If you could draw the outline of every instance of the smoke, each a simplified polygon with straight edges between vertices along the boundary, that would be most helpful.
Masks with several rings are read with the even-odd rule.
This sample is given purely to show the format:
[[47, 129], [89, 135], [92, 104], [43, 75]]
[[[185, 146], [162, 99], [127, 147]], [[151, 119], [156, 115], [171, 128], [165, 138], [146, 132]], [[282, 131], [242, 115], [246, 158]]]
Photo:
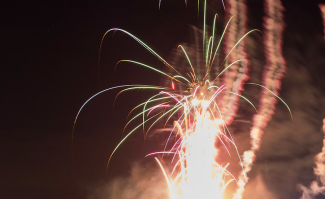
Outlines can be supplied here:
[[[316, 167], [314, 169], [314, 174], [317, 176], [318, 180], [316, 180], [312, 181], [310, 187], [308, 188], [300, 184], [298, 186], [303, 192], [301, 199], [314, 199], [317, 195], [321, 194], [325, 195], [325, 135], [324, 136], [322, 152], [318, 153], [315, 157], [315, 163]], [[323, 119], [323, 129], [324, 135], [325, 133], [325, 119]]]
[[256, 199], [277, 199], [277, 197], [271, 192], [270, 191], [265, 184], [261, 174], [258, 174], [256, 178], [252, 179], [247, 185], [244, 196], [248, 196], [245, 198]]
[[113, 179], [108, 183], [101, 186], [95, 188], [92, 192], [88, 199], [148, 199], [156, 198], [154, 199], [164, 199], [169, 198], [169, 192], [167, 184], [161, 171], [158, 167], [152, 164], [147, 164], [139, 162], [135, 162], [132, 166], [128, 177], [120, 177]]
[[255, 161], [255, 154], [259, 149], [261, 145], [262, 135], [264, 134], [263, 130], [271, 119], [274, 112], [276, 101], [276, 97], [270, 92], [273, 92], [276, 96], [281, 87], [281, 80], [286, 69], [285, 62], [282, 53], [282, 47], [284, 24], [282, 13], [284, 9], [280, 0], [265, 0], [265, 11], [266, 15], [264, 18], [265, 37], [264, 38], [265, 51], [267, 62], [263, 74], [263, 86], [269, 90], [263, 89], [262, 88], [260, 96], [260, 101], [258, 113], [253, 116], [253, 126], [250, 133], [251, 141], [251, 149], [243, 153], [243, 164], [244, 168], [240, 175], [238, 182], [239, 187], [236, 193], [236, 198], [241, 199], [244, 191], [244, 187], [248, 181], [247, 173], [252, 169], [253, 162]]

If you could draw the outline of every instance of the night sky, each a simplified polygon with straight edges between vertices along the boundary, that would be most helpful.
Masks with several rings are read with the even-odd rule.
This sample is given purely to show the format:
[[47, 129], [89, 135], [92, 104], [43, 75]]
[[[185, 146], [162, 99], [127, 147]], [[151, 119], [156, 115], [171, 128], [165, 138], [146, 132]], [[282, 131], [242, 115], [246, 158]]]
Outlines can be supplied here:
[[[139, 198], [144, 199], [144, 187], [137, 188], [133, 183], [153, 181], [157, 186], [161, 184], [162, 174], [156, 172], [157, 166], [152, 158], [143, 158], [147, 154], [156, 150], [162, 140], [153, 138], [144, 142], [142, 132], [136, 132], [122, 146], [113, 157], [106, 174], [106, 164], [111, 153], [122, 137], [122, 130], [126, 122], [126, 116], [133, 107], [156, 93], [141, 91], [127, 93], [119, 96], [113, 108], [113, 101], [119, 90], [110, 91], [95, 98], [82, 111], [76, 125], [72, 149], [71, 135], [74, 119], [81, 105], [94, 94], [106, 88], [126, 84], [146, 84], [159, 85], [163, 80], [160, 75], [140, 67], [124, 63], [120, 64], [114, 72], [114, 66], [121, 59], [134, 60], [155, 66], [164, 71], [164, 65], [143, 47], [124, 33], [109, 34], [104, 40], [99, 64], [99, 49], [101, 40], [105, 32], [111, 28], [122, 28], [140, 38], [168, 61], [177, 44], [190, 43], [189, 25], [202, 28], [202, 16], [197, 16], [197, 0], [188, 0], [187, 8], [182, 0], [163, 0], [160, 11], [158, 7], [158, 0], [128, 0], [108, 1], [49, 2], [43, 1], [7, 1], [1, 5], [0, 52], [1, 77], [0, 146], [0, 198], [9, 199], [27, 198], [68, 199], [86, 198], [90, 199], [119, 198], [113, 197], [110, 188], [115, 184], [119, 192], [137, 189]], [[284, 33], [283, 49], [288, 68], [282, 83], [281, 97], [291, 108], [295, 124], [291, 122], [290, 115], [283, 104], [278, 103], [276, 111], [264, 134], [261, 148], [257, 155], [256, 163], [249, 175], [251, 181], [246, 189], [257, 192], [252, 195], [246, 194], [244, 198], [289, 199], [298, 199], [301, 194], [295, 186], [300, 183], [306, 186], [315, 179], [313, 172], [313, 157], [321, 151], [324, 134], [322, 130], [322, 120], [325, 116], [325, 44], [322, 20], [318, 3], [325, 4], [325, 0], [282, 0], [285, 8], [284, 19], [286, 26]], [[261, 83], [261, 72], [265, 63], [263, 52], [263, 35], [254, 33], [247, 37], [247, 49], [252, 68], [250, 82]], [[230, 127], [233, 131], [240, 152], [249, 149], [249, 133], [253, 111], [245, 107], [239, 108], [237, 118]], [[255, 0], [247, 0], [248, 10], [248, 29], [263, 29], [263, 1]], [[221, 1], [208, 1], [208, 17], [211, 21], [214, 12], [220, 13], [222, 24], [224, 12]], [[259, 89], [247, 86], [242, 94], [258, 105]], [[233, 160], [232, 165], [239, 164]]]

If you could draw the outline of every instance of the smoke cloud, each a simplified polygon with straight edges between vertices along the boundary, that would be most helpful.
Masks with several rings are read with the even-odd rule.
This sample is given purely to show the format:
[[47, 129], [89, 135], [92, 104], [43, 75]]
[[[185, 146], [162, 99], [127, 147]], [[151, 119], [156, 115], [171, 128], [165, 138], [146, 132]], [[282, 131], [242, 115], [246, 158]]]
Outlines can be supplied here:
[[260, 198], [267, 199], [279, 199], [271, 192], [270, 191], [265, 184], [261, 174], [258, 174], [258, 176], [250, 181], [247, 185], [244, 195], [245, 198], [256, 199], [262, 199]]
[[[298, 185], [301, 189], [303, 192], [301, 199], [314, 199], [317, 195], [321, 194], [325, 195], [325, 136], [324, 136], [322, 152], [318, 153], [315, 157], [315, 162], [316, 166], [314, 169], [314, 174], [317, 176], [318, 180], [312, 181], [310, 187], [311, 188], [308, 188], [302, 185]], [[323, 121], [323, 131], [325, 134], [325, 118]]]
[[154, 199], [164, 199], [169, 198], [169, 192], [166, 181], [161, 170], [157, 166], [153, 164], [147, 164], [139, 162], [135, 162], [132, 166], [129, 175], [126, 177], [120, 177], [113, 179], [108, 183], [94, 189], [88, 199]]

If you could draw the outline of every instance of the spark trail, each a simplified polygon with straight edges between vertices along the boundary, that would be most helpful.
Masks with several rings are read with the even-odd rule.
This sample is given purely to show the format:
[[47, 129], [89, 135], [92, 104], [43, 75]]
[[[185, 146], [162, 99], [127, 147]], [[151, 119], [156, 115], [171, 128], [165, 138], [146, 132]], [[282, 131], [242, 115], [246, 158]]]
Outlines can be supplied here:
[[[243, 83], [249, 78], [248, 74], [249, 66], [248, 60], [247, 62], [239, 62], [235, 64], [225, 72], [223, 79], [223, 83], [226, 87], [227, 92], [223, 95], [222, 104], [222, 112], [224, 116], [226, 124], [229, 125], [232, 121], [237, 112], [238, 106], [238, 99], [240, 94], [243, 89]], [[226, 8], [226, 19], [233, 17], [232, 21], [229, 25], [228, 30], [225, 37], [225, 53], [228, 54], [236, 43], [247, 31], [247, 7], [244, 0], [228, 0]], [[245, 50], [245, 41], [241, 41], [233, 51], [228, 58], [227, 62], [231, 63], [237, 60], [247, 60], [247, 54]]]
[[264, 29], [265, 33], [264, 37], [264, 41], [266, 60], [266, 65], [263, 72], [263, 80], [260, 98], [258, 113], [253, 116], [253, 125], [250, 132], [251, 144], [251, 149], [244, 152], [243, 157], [244, 170], [241, 173], [238, 182], [239, 189], [237, 189], [236, 198], [241, 199], [245, 186], [248, 181], [248, 177], [245, 175], [251, 170], [255, 157], [255, 153], [259, 150], [264, 129], [274, 113], [275, 105], [277, 101], [276, 97], [281, 87], [281, 80], [286, 70], [286, 63], [282, 53], [282, 49], [283, 33], [285, 25], [283, 19], [283, 13], [284, 9], [280, 0], [265, 0], [265, 6]]

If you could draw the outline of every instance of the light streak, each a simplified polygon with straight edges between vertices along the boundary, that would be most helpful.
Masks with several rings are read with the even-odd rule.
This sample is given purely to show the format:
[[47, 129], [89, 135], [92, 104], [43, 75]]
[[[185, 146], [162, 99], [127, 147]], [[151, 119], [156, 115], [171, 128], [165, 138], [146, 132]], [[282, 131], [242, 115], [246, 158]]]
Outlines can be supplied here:
[[[236, 196], [239, 199], [241, 199], [244, 191], [244, 187], [248, 181], [248, 177], [245, 175], [251, 170], [255, 157], [255, 153], [260, 149], [263, 131], [274, 112], [277, 97], [278, 99], [278, 93], [281, 86], [281, 80], [286, 69], [285, 62], [282, 52], [283, 31], [285, 26], [282, 13], [284, 9], [280, 0], [265, 0], [265, 9], [266, 15], [264, 18], [265, 22], [264, 26], [265, 30], [264, 40], [267, 63], [264, 69], [263, 78], [263, 85], [261, 85], [264, 89], [261, 90], [261, 95], [258, 113], [253, 116], [253, 125], [250, 132], [251, 142], [251, 149], [244, 152], [243, 159], [244, 168], [240, 174]], [[285, 104], [289, 110], [290, 114], [291, 114], [289, 107]]]
[[[246, 15], [247, 11], [247, 7], [244, 0], [228, 0], [226, 8], [226, 19], [232, 17], [233, 22], [229, 24], [229, 27], [225, 39], [225, 52], [227, 55], [225, 59], [226, 61], [231, 63], [231, 70], [228, 70], [227, 64], [225, 67], [225, 74], [223, 78], [223, 84], [225, 84], [227, 92], [223, 95], [221, 111], [223, 115], [225, 115], [224, 119], [227, 125], [231, 123], [238, 110], [238, 100], [240, 95], [243, 90], [243, 83], [249, 78], [248, 74], [249, 68], [249, 63], [247, 60], [247, 54], [245, 48], [245, 42], [241, 41], [254, 29], [247, 33], [247, 17]], [[246, 60], [244, 61], [239, 61], [240, 60]]]

